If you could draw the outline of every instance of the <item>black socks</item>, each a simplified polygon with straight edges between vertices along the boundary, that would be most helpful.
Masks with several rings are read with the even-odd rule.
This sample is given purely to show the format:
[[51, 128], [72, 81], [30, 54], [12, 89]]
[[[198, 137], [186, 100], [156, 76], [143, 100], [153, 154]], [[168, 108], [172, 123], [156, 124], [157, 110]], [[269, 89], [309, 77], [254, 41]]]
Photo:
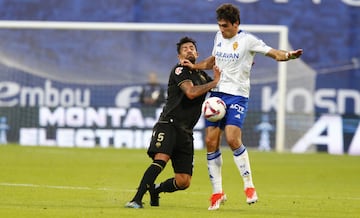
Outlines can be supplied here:
[[176, 185], [176, 183], [175, 178], [171, 178], [161, 183], [160, 186], [155, 189], [155, 191], [159, 193], [162, 192], [176, 192], [174, 191], [180, 190]]
[[149, 166], [145, 172], [138, 188], [138, 190], [132, 201], [135, 201], [141, 203], [142, 201], [143, 196], [149, 188], [154, 182], [165, 166], [166, 164], [166, 162], [162, 160], [154, 160], [152, 164]]

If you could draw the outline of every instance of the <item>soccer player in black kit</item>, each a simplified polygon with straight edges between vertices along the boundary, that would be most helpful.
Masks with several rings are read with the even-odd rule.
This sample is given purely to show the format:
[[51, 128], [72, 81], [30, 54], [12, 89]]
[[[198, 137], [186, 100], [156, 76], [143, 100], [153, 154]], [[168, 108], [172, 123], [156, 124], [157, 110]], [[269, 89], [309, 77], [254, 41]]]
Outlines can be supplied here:
[[[131, 201], [126, 203], [125, 207], [130, 208], [143, 208], [142, 198], [148, 190], [150, 194], [150, 206], [159, 206], [159, 193], [164, 192], [174, 192], [180, 190], [184, 190], [189, 187], [193, 171], [193, 158], [194, 154], [193, 137], [193, 129], [201, 115], [201, 107], [208, 91], [215, 87], [220, 77], [220, 72], [216, 65], [213, 69], [214, 73], [214, 79], [208, 76], [204, 71], [192, 70], [180, 64], [180, 60], [187, 59], [194, 63], [198, 57], [196, 42], [192, 39], [188, 37], [183, 37], [177, 44], [177, 50], [179, 62], [171, 71], [168, 84], [168, 98], [158, 121], [154, 126], [151, 141], [147, 153], [151, 157], [153, 161], [144, 173], [139, 185], [137, 192]], [[154, 184], [157, 177], [171, 158], [175, 176], [166, 180], [159, 184]]]

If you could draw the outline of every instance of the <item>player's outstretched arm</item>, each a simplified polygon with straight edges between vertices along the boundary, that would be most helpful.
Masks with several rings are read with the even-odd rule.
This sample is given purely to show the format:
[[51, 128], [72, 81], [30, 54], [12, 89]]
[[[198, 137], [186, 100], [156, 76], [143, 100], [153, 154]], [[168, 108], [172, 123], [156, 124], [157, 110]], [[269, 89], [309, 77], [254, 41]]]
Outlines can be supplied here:
[[184, 59], [180, 60], [181, 65], [189, 67], [190, 69], [207, 70], [212, 69], [215, 64], [215, 57], [213, 56], [209, 56], [209, 57], [198, 63], [194, 64], [189, 61], [190, 60]]
[[292, 59], [296, 59], [300, 57], [303, 53], [303, 51], [302, 49], [298, 49], [293, 51], [286, 51], [274, 49], [271, 49], [266, 55], [278, 61], [287, 61]]

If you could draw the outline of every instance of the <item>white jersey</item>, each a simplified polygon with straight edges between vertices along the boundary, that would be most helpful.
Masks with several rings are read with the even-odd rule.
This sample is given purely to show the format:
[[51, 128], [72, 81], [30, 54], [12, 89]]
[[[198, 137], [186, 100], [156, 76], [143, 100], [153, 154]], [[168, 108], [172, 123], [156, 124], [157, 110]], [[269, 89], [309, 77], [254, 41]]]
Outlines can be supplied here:
[[238, 96], [249, 97], [250, 89], [250, 74], [254, 58], [256, 53], [266, 54], [270, 51], [271, 47], [267, 46], [264, 42], [248, 32], [240, 31], [235, 36], [230, 39], [224, 39], [220, 31], [218, 31], [215, 37], [212, 54], [215, 58], [215, 63], [221, 71], [221, 77], [216, 87], [211, 91], [221, 92]]

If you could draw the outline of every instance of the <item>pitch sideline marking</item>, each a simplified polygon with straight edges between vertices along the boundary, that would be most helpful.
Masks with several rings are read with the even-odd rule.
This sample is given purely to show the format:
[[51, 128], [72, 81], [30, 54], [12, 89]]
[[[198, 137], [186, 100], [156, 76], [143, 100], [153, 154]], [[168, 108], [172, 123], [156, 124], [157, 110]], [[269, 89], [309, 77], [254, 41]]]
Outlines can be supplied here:
[[[39, 188], [59, 189], [78, 190], [87, 190], [108, 191], [117, 191], [128, 192], [132, 192], [137, 191], [134, 189], [115, 189], [103, 187], [104, 188], [95, 188], [80, 186], [66, 186], [46, 185], [31, 184], [11, 183], [0, 183], [0, 186], [24, 187]], [[276, 195], [276, 197], [281, 198], [287, 198], [292, 197], [298, 198], [302, 198], [305, 196], [297, 196], [293, 195], [289, 196], [285, 195], [279, 196], [281, 195]], [[342, 197], [341, 199], [348, 200], [360, 200], [360, 197]], [[207, 194], [209, 193], [197, 192], [188, 192], [184, 191], [183, 193], [188, 194]], [[318, 199], [321, 197], [318, 197], [312, 196], [311, 199]], [[337, 199], [340, 199], [338, 196]]]
[[[115, 189], [107, 188], [93, 188], [89, 187], [73, 186], [65, 186], [47, 185], [27, 184], [8, 183], [7, 183], [0, 183], [0, 186], [7, 186], [20, 187], [24, 187], [41, 188], [59, 189], [63, 189], [80, 190], [91, 190], [108, 191], [115, 191]], [[129, 189], [128, 191], [130, 191]], [[132, 189], [131, 191], [133, 191]]]

